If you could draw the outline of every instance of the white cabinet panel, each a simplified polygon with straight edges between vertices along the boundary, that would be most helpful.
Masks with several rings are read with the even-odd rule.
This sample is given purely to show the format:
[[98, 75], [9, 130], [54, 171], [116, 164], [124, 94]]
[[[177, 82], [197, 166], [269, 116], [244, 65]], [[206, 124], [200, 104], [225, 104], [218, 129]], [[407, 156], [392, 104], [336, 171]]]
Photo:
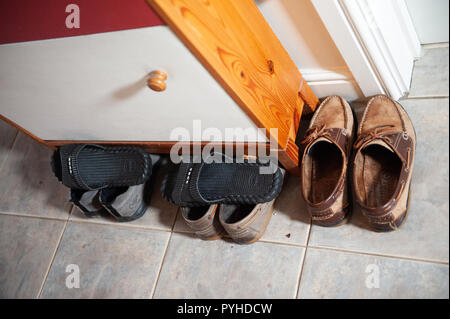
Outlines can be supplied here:
[[[155, 27], [65, 38], [0, 45], [0, 113], [38, 137], [45, 140], [161, 141], [177, 140], [170, 137], [172, 129], [179, 127], [188, 129], [193, 140], [193, 120], [201, 120], [202, 130], [212, 127], [218, 128], [225, 137], [225, 128], [257, 128], [250, 119], [173, 33], [167, 26]], [[146, 85], [147, 76], [153, 69], [167, 72], [167, 89], [162, 92], [151, 91]], [[260, 135], [247, 141], [266, 141], [265, 137]]]

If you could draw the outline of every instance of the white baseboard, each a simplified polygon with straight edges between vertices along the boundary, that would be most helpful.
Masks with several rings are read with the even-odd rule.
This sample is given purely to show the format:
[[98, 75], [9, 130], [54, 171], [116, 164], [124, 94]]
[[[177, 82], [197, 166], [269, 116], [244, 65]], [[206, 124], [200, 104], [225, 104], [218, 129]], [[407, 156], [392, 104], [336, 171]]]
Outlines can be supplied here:
[[320, 98], [332, 95], [337, 95], [341, 96], [348, 101], [352, 101], [357, 99], [363, 97], [363, 95], [360, 90], [356, 82], [352, 81], [342, 80], [335, 80], [333, 81], [329, 81], [315, 82], [309, 83], [309, 84], [317, 96]]
[[350, 72], [345, 66], [341, 68], [327, 69], [302, 69], [300, 70], [305, 80], [311, 87], [315, 93], [320, 98], [332, 95], [338, 95], [350, 101], [360, 98], [364, 96], [361, 90]]

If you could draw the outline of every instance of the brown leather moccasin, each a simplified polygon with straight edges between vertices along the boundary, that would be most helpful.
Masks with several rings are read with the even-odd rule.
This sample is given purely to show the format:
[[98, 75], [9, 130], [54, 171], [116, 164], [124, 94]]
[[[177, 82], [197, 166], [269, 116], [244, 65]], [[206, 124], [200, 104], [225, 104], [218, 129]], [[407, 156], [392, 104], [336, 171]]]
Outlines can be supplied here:
[[239, 244], [251, 244], [259, 240], [264, 233], [271, 219], [275, 198], [272, 201], [254, 205], [232, 205], [222, 204], [220, 208], [219, 219], [225, 230], [234, 241]]
[[357, 131], [357, 140], [354, 145], [355, 153], [353, 168], [353, 185], [354, 195], [369, 223], [376, 231], [389, 231], [397, 229], [404, 221], [408, 212], [410, 188], [415, 152], [416, 137], [413, 125], [407, 114], [400, 104], [385, 95], [377, 95], [361, 103], [367, 103]]
[[304, 150], [301, 166], [302, 195], [306, 203], [314, 223], [323, 226], [335, 226], [344, 224], [351, 211], [351, 202], [349, 195], [347, 179], [348, 173], [348, 160], [351, 153], [355, 127], [355, 121], [351, 107], [344, 99], [338, 96], [330, 96], [321, 103], [311, 120], [310, 126], [306, 133], [306, 137], [302, 142]]
[[202, 239], [207, 240], [215, 240], [220, 238], [224, 234], [224, 230], [219, 221], [218, 214], [219, 207], [218, 209], [219, 204], [215, 204], [210, 206], [184, 207], [181, 208], [182, 212], [182, 216], [187, 225], [193, 230], [195, 231], [195, 235]]

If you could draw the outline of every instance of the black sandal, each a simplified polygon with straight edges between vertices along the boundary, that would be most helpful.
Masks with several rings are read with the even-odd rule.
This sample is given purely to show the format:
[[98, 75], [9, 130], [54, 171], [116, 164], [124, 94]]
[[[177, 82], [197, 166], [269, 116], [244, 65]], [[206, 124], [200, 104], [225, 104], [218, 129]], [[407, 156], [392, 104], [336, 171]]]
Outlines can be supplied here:
[[66, 186], [73, 189], [95, 190], [110, 187], [132, 186], [145, 183], [150, 178], [152, 165], [152, 161], [149, 154], [141, 148], [132, 146], [116, 147], [105, 147], [100, 145], [90, 144], [68, 144], [57, 149], [53, 154], [51, 163], [52, 169], [56, 177]]
[[[231, 204], [255, 204], [268, 202], [277, 197], [282, 189], [283, 179], [283, 174], [278, 167], [271, 171], [268, 170], [270, 163], [252, 162], [248, 160], [243, 160], [243, 162], [236, 162], [228, 163], [222, 160], [219, 163], [215, 162], [209, 163], [207, 158], [207, 164], [204, 160], [200, 163], [181, 163], [175, 166], [173, 170], [166, 177], [163, 181], [161, 190], [163, 197], [173, 204], [184, 207], [191, 207], [218, 203]], [[261, 169], [266, 169], [265, 175], [261, 173]], [[218, 153], [211, 155], [216, 157]]]

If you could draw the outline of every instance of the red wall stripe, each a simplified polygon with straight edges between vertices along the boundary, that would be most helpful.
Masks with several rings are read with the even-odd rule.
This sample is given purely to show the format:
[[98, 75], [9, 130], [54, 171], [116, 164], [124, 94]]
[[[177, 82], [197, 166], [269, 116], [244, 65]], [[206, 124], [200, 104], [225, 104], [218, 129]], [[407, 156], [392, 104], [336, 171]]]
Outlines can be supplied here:
[[[145, 27], [163, 25], [164, 23], [144, 0], [25, 0], [0, 0], [0, 44], [38, 40], [54, 38], [75, 36]], [[80, 28], [66, 28], [66, 17], [71, 14], [66, 12], [66, 7], [70, 4], [78, 5], [80, 12]]]

